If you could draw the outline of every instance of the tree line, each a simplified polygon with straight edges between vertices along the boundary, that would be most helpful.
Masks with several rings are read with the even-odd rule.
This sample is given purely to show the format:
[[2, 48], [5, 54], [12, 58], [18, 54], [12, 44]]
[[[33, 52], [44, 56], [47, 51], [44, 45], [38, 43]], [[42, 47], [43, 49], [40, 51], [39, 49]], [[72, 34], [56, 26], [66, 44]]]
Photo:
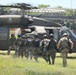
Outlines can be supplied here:
[[[53, 8], [62, 9], [63, 9], [67, 12], [65, 12], [65, 16], [76, 16], [76, 9], [73, 9], [65, 8], [61, 6], [57, 6]], [[9, 14], [10, 12], [10, 8], [4, 7], [0, 7], [0, 14], [3, 14], [1, 15], [5, 14]], [[51, 8], [51, 6], [49, 5], [41, 4], [36, 5], [39, 7], [37, 8]]]

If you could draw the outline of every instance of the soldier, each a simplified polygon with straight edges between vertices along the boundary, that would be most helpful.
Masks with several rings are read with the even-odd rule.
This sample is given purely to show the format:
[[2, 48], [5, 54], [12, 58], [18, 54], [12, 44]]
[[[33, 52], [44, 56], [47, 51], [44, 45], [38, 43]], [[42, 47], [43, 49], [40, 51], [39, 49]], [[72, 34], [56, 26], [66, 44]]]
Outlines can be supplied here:
[[[70, 48], [72, 51], [73, 47], [73, 42], [68, 38], [68, 34], [66, 33], [64, 33], [63, 36], [59, 41], [57, 45], [57, 49], [60, 49], [61, 55], [62, 53], [63, 63], [63, 67], [66, 67], [67, 66], [67, 62], [66, 57], [69, 51], [69, 42], [70, 44]], [[70, 52], [71, 52], [71, 51], [70, 50]]]
[[50, 34], [50, 39], [48, 47], [48, 52], [47, 50], [46, 55], [48, 59], [49, 64], [51, 64], [50, 57], [51, 56], [52, 61], [52, 65], [54, 65], [56, 54], [56, 48], [57, 42], [54, 38], [54, 35], [52, 34]]
[[18, 39], [17, 37], [15, 44], [16, 44], [16, 55], [20, 56], [20, 51], [21, 39], [21, 35], [18, 35]]
[[33, 56], [33, 38], [29, 35], [28, 34], [26, 42], [26, 47], [25, 56], [28, 60], [29, 55], [31, 60]]
[[33, 44], [34, 48], [34, 58], [38, 63], [38, 57], [39, 51], [40, 47], [39, 49], [40, 41], [40, 40], [37, 34], [34, 36]]
[[25, 35], [22, 35], [21, 40], [20, 51], [20, 57], [21, 55], [22, 59], [25, 52], [26, 46], [26, 40]]
[[15, 41], [16, 43], [16, 38], [14, 34], [11, 34], [11, 38], [9, 40], [9, 48], [7, 54], [10, 55], [10, 50], [12, 49], [16, 50]]
[[48, 36], [46, 34], [42, 36], [44, 37], [43, 38], [40, 43], [40, 47], [42, 51], [42, 56], [45, 60], [47, 62], [46, 54], [48, 45], [50, 40], [49, 38], [48, 40]]

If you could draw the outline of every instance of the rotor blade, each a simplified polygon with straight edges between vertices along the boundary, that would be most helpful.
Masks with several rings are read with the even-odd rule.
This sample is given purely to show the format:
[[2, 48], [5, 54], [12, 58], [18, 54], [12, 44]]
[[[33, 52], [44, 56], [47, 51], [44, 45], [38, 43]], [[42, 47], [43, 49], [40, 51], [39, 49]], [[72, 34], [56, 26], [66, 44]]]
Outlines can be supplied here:
[[15, 8], [26, 9], [24, 10], [31, 9], [37, 9], [37, 7], [27, 6], [21, 5], [23, 6], [17, 5], [19, 6], [15, 5], [0, 5], [0, 7], [6, 7]]
[[15, 3], [18, 5], [22, 5], [31, 6], [31, 4], [23, 3]]

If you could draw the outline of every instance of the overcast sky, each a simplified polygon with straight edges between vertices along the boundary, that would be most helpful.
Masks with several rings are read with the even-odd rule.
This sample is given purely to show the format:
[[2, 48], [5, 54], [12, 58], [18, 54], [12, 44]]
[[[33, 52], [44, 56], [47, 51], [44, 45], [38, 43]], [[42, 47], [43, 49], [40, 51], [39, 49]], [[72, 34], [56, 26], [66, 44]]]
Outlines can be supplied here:
[[52, 7], [61, 6], [65, 8], [75, 8], [76, 10], [76, 0], [0, 0], [0, 4], [8, 4], [12, 3], [10, 4], [15, 3], [28, 3], [33, 5], [36, 6], [39, 4], [43, 4], [50, 5]]

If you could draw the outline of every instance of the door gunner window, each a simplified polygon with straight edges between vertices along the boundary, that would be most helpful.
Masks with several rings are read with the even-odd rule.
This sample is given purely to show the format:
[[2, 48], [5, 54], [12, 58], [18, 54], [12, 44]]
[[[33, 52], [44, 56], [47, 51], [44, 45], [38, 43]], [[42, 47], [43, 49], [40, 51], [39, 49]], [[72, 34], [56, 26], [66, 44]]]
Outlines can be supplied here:
[[46, 31], [50, 36], [51, 32], [53, 35], [53, 29], [46, 29]]
[[60, 33], [59, 30], [55, 29], [48, 29], [45, 31], [49, 34], [53, 33], [52, 34], [54, 35], [54, 39], [58, 41], [60, 37]]
[[59, 39], [59, 34], [58, 30], [55, 29], [53, 33], [54, 33], [54, 39], [57, 40]]

